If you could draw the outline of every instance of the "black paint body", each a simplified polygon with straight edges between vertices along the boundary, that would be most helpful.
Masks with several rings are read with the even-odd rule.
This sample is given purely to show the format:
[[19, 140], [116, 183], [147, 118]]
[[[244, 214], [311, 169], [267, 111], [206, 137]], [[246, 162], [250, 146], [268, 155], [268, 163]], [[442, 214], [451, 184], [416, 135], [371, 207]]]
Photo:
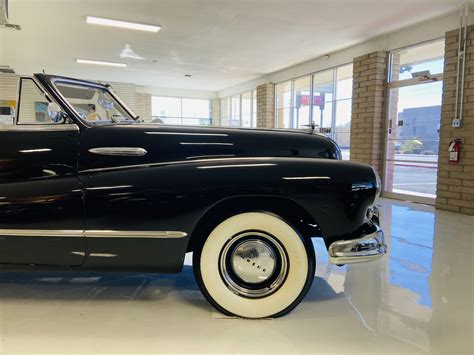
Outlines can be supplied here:
[[[4, 267], [24, 265], [71, 267], [92, 270], [115, 270], [177, 272], [181, 270], [186, 251], [192, 250], [203, 222], [212, 220], [212, 215], [231, 210], [240, 211], [266, 210], [286, 217], [293, 216], [293, 222], [302, 233], [323, 237], [328, 245], [335, 240], [358, 237], [357, 231], [364, 224], [367, 209], [374, 201], [376, 194], [376, 177], [370, 166], [340, 160], [340, 150], [332, 140], [317, 134], [283, 131], [148, 125], [133, 123], [89, 127], [76, 117], [56, 91], [49, 76], [36, 75], [46, 92], [58, 102], [79, 127], [78, 131], [36, 131], [0, 130], [0, 229], [155, 231], [183, 231], [188, 237], [173, 239], [136, 238], [131, 234], [129, 238], [47, 237], [24, 237], [0, 235], [0, 262]], [[101, 147], [138, 147], [147, 150], [147, 155], [130, 157], [97, 155], [88, 150]], [[116, 257], [99, 257], [109, 253]]]

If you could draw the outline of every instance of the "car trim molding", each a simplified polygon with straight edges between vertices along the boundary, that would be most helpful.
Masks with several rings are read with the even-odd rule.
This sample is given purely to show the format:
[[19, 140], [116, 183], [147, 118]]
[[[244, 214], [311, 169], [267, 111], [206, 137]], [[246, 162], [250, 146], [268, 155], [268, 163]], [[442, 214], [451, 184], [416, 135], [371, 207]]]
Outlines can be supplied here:
[[84, 233], [84, 230], [48, 230], [16, 229], [0, 229], [0, 235], [4, 236], [33, 237], [82, 237]]
[[173, 165], [188, 164], [207, 163], [211, 163], [225, 161], [233, 162], [235, 161], [239, 162], [240, 161], [268, 161], [274, 159], [280, 159], [277, 157], [246, 157], [212, 158], [213, 157], [205, 159], [199, 159], [176, 161], [171, 161], [155, 163], [136, 164], [132, 165], [117, 166], [113, 166], [100, 168], [96, 168], [80, 170], [79, 173], [91, 173], [117, 170], [128, 169], [142, 168], [147, 167], [153, 167]]
[[0, 236], [27, 237], [69, 237], [104, 238], [145, 238], [168, 239], [177, 239], [186, 237], [188, 234], [181, 231], [137, 231], [97, 230], [43, 230], [21, 229], [0, 229]]
[[137, 147], [99, 147], [97, 148], [93, 148], [89, 149], [89, 152], [93, 154], [112, 156], [143, 156], [147, 154], [147, 152], [145, 149]]
[[187, 233], [179, 231], [126, 231], [104, 230], [87, 230], [83, 232], [85, 237], [94, 238], [147, 238], [170, 239], [183, 238], [187, 236]]
[[0, 126], [0, 132], [7, 131], [27, 131], [25, 132], [34, 131], [79, 131], [79, 127], [75, 124], [45, 124], [47, 125], [39, 124], [15, 124], [17, 125], [5, 126]]
[[148, 132], [150, 131], [148, 131], [144, 133], [146, 134], [153, 135], [169, 135], [188, 136], [201, 136], [199, 137], [208, 136], [214, 136], [227, 137], [228, 135], [229, 134], [219, 133], [199, 133], [179, 132], [167, 132], [155, 131]]

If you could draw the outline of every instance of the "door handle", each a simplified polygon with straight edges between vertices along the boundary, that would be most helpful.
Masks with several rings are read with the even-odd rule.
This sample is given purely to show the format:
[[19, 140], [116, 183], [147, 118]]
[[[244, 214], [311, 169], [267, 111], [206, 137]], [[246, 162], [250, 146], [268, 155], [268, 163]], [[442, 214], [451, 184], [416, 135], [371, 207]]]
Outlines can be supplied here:
[[89, 152], [93, 154], [112, 156], [143, 156], [147, 154], [146, 150], [142, 148], [132, 147], [101, 147], [99, 148], [93, 148], [89, 149]]

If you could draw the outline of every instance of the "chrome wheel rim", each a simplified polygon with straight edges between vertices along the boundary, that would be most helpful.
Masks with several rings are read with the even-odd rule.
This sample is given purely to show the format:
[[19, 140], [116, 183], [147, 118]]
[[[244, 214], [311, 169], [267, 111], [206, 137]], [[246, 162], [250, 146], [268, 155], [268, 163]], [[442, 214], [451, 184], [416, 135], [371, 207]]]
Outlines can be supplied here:
[[236, 294], [249, 298], [260, 298], [265, 297], [275, 292], [283, 283], [287, 276], [289, 267], [288, 258], [284, 249], [280, 243], [272, 236], [266, 233], [259, 231], [246, 231], [238, 234], [230, 238], [222, 250], [219, 259], [219, 266], [221, 275], [223, 280], [229, 289]]

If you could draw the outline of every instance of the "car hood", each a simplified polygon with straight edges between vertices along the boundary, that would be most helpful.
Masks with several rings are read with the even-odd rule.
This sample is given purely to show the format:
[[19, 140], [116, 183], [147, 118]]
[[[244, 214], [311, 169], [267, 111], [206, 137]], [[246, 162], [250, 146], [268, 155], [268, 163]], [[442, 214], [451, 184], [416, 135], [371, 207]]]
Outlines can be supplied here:
[[[333, 159], [341, 159], [340, 149], [334, 141], [322, 135], [305, 132], [293, 132], [278, 130], [268, 130], [174, 126], [133, 124], [101, 126], [85, 129], [81, 135], [81, 154], [84, 158], [91, 149], [101, 147], [128, 147], [143, 148], [148, 153], [139, 159], [144, 164], [148, 163], [182, 161], [190, 161], [198, 159], [255, 157], [295, 157]], [[94, 158], [90, 157], [88, 165], [95, 166]], [[121, 158], [119, 163], [124, 165], [126, 159]], [[115, 165], [115, 160], [110, 159], [109, 164]]]

